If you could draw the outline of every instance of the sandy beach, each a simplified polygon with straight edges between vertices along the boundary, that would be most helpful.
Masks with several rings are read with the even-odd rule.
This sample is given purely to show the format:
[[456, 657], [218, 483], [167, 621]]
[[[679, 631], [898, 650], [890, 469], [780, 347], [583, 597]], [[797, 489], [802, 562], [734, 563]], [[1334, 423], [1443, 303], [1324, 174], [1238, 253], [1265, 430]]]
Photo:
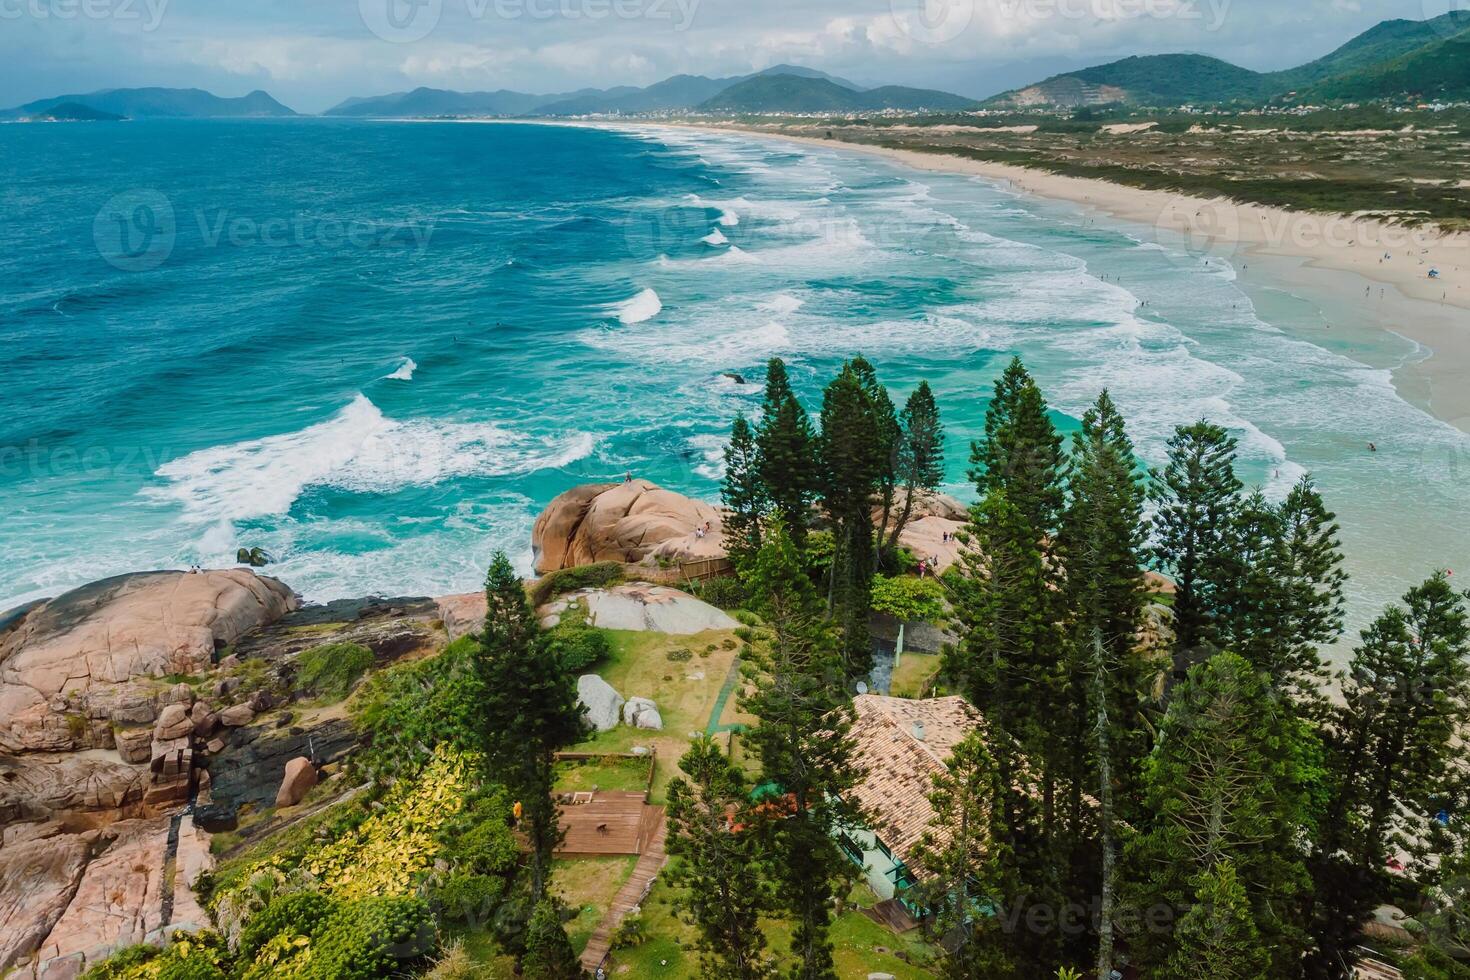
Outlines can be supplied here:
[[1145, 226], [1158, 235], [1232, 262], [1246, 287], [1289, 288], [1320, 306], [1329, 329], [1390, 331], [1423, 347], [1422, 355], [1391, 366], [1402, 397], [1470, 433], [1470, 234], [1447, 235], [1350, 216], [1298, 212], [1138, 188], [950, 155], [888, 148], [744, 126], [697, 125], [689, 128], [734, 132], [880, 156], [916, 169], [970, 175], [996, 181], [1023, 193], [1074, 204], [1121, 221]]

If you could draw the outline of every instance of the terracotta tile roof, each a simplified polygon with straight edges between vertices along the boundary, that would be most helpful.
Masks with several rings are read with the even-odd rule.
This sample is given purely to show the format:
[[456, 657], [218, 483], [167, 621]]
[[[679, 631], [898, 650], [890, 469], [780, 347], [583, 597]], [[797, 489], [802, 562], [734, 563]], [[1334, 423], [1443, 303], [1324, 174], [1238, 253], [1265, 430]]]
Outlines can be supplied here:
[[933, 789], [933, 776], [943, 771], [955, 746], [983, 723], [980, 714], [964, 699], [957, 696], [923, 700], [912, 700], [868, 694], [854, 698], [854, 761], [863, 778], [850, 794], [867, 814], [872, 828], [896, 856], [915, 866], [911, 851], [929, 827], [934, 812], [928, 798]]

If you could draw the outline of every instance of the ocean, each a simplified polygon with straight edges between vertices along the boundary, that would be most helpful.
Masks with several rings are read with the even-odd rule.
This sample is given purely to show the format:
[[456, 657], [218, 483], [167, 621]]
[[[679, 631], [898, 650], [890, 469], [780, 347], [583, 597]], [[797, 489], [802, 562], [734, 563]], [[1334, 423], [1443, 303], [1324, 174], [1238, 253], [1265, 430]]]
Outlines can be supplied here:
[[553, 496], [578, 483], [636, 475], [699, 497], [717, 498], [723, 440], [734, 413], [757, 411], [763, 362], [782, 355], [810, 409], [842, 358], [864, 353], [900, 401], [921, 378], [933, 385], [947, 426], [949, 492], [973, 500], [964, 474], [994, 376], [1018, 352], [1040, 380], [1065, 431], [1106, 385], [1125, 412], [1142, 459], [1159, 464], [1174, 426], [1204, 417], [1228, 426], [1240, 441], [1242, 478], [1276, 497], [1310, 471], [1343, 524], [1355, 624], [1437, 568], [1470, 567], [1470, 438], [1396, 393], [1392, 370], [1430, 353], [1391, 332], [1337, 329], [1332, 306], [1288, 291], [1245, 288], [1234, 262], [1158, 232], [1028, 197], [975, 177], [913, 171], [877, 157], [753, 137], [678, 129], [293, 120], [0, 126], [0, 333], [7, 370], [0, 399], [0, 608], [126, 570], [231, 564], [238, 546], [262, 547], [278, 559], [269, 569], [311, 600], [364, 595], [435, 595], [477, 589], [492, 553], [503, 549], [529, 571], [531, 522]]

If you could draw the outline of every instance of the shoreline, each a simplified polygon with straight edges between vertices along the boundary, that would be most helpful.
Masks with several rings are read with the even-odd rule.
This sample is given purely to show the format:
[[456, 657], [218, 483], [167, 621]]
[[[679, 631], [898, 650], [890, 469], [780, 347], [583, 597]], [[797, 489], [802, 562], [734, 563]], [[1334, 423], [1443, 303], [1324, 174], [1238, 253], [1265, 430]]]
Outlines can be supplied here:
[[[1418, 346], [1420, 356], [1370, 366], [1389, 370], [1399, 396], [1445, 423], [1470, 433], [1470, 236], [1407, 228], [1352, 216], [1291, 211], [1141, 188], [953, 155], [878, 146], [743, 126], [669, 122], [656, 125], [742, 135], [867, 154], [920, 170], [980, 177], [1035, 198], [1066, 203], [1187, 242], [1192, 249], [1226, 259], [1236, 266], [1241, 286], [1249, 291], [1286, 288], [1319, 307], [1327, 324], [1364, 335], [1390, 335]], [[598, 127], [626, 129], [626, 124], [579, 123]], [[1440, 279], [1427, 276], [1431, 267], [1440, 270]]]

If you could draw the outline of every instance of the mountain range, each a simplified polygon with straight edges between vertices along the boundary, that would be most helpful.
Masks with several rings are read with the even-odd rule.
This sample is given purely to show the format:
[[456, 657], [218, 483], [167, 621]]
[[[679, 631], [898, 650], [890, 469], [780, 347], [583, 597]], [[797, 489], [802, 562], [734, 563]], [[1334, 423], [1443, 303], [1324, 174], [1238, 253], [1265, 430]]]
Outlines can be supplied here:
[[1382, 22], [1325, 56], [1295, 68], [1273, 72], [1257, 72], [1197, 53], [1138, 56], [1051, 77], [1032, 85], [994, 96], [985, 103], [989, 107], [1075, 106], [1117, 103], [1170, 107], [1188, 103], [1257, 105], [1271, 101], [1320, 102], [1408, 97], [1447, 99], [1470, 98], [1470, 11], [1453, 11], [1425, 21], [1395, 20]]
[[[139, 88], [106, 90], [87, 94], [65, 95], [36, 101], [8, 110], [0, 110], [0, 119], [95, 118], [115, 117], [136, 119], [157, 118], [263, 117], [289, 117], [297, 114], [261, 90], [239, 98], [222, 98], [198, 89]], [[78, 115], [84, 110], [89, 110], [101, 116]]]
[[672, 111], [752, 112], [769, 111], [815, 112], [834, 111], [868, 111], [888, 108], [950, 110], [974, 107], [976, 101], [948, 93], [895, 86], [865, 88], [842, 78], [801, 66], [779, 65], [751, 75], [720, 78], [680, 74], [644, 88], [624, 87], [537, 96], [508, 90], [469, 93], [423, 88], [371, 98], [350, 99], [326, 111], [329, 116], [383, 117], [419, 117], [476, 115], [499, 116], [567, 116], [601, 114], [633, 114]]
[[[850, 113], [888, 110], [954, 112], [980, 107], [1017, 109], [1117, 104], [1164, 107], [1194, 104], [1246, 106], [1410, 98], [1448, 100], [1470, 99], [1470, 11], [1456, 11], [1423, 21], [1393, 20], [1382, 22], [1323, 57], [1291, 69], [1261, 73], [1204, 55], [1184, 53], [1136, 56], [1059, 75], [979, 102], [947, 92], [899, 86], [868, 87], [813, 69], [783, 64], [749, 75], [720, 78], [680, 74], [646, 87], [626, 86], [537, 95], [514, 91], [460, 92], [429, 88], [347, 100], [326, 111], [327, 116], [368, 118], [543, 117], [695, 111], [720, 114], [775, 113]], [[239, 98], [222, 98], [198, 89], [142, 88], [57, 96], [0, 112], [0, 121], [183, 118], [289, 117], [297, 114], [260, 90]]]

